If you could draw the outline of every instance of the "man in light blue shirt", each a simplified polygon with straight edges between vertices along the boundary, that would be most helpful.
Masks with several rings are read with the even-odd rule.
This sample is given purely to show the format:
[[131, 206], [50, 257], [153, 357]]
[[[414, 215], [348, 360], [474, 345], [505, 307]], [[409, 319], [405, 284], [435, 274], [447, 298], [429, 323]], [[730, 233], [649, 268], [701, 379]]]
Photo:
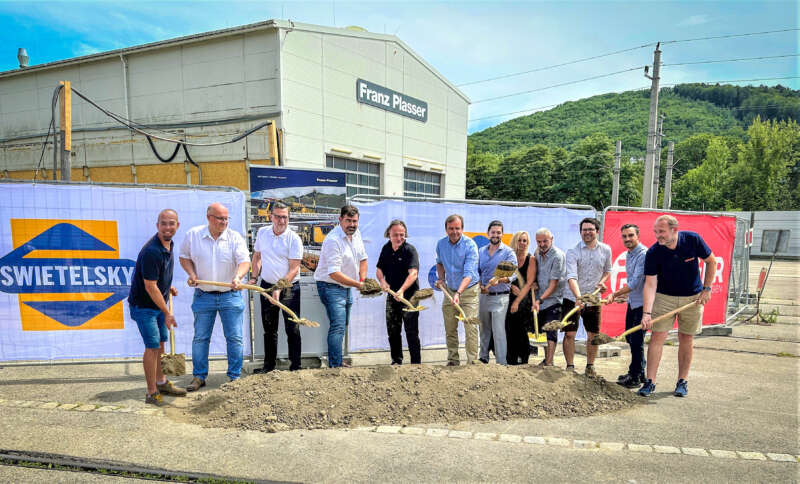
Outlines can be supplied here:
[[[478, 318], [480, 288], [478, 270], [478, 252], [476, 242], [463, 234], [464, 221], [462, 216], [454, 214], [446, 218], [445, 225], [447, 236], [439, 240], [436, 247], [436, 267], [438, 279], [435, 285], [446, 284], [453, 296], [454, 302], [462, 308], [468, 318]], [[458, 333], [458, 311], [446, 297], [442, 307], [448, 352], [448, 366], [456, 366], [460, 365]], [[472, 363], [478, 356], [478, 330], [477, 325], [465, 323], [465, 329], [467, 364]]]
[[[626, 285], [609, 296], [609, 302], [618, 297], [628, 294], [628, 301], [625, 324], [626, 330], [640, 324], [643, 312], [644, 265], [647, 247], [639, 242], [639, 227], [634, 224], [624, 224], [621, 229], [623, 243], [627, 249], [625, 269], [626, 273]], [[635, 388], [645, 381], [645, 363], [643, 347], [645, 332], [640, 330], [625, 337], [630, 346], [632, 359], [627, 373], [619, 377], [617, 383], [628, 388]]]
[[517, 261], [514, 251], [502, 242], [503, 228], [502, 222], [495, 220], [489, 223], [487, 234], [490, 243], [479, 250], [479, 263], [478, 270], [481, 284], [480, 305], [480, 317], [481, 321], [480, 338], [481, 345], [479, 359], [484, 363], [488, 363], [490, 344], [493, 338], [496, 363], [506, 366], [507, 342], [505, 327], [505, 319], [509, 303], [510, 283], [515, 279], [514, 275], [510, 277], [495, 278], [494, 273], [499, 263], [505, 261], [516, 265]]

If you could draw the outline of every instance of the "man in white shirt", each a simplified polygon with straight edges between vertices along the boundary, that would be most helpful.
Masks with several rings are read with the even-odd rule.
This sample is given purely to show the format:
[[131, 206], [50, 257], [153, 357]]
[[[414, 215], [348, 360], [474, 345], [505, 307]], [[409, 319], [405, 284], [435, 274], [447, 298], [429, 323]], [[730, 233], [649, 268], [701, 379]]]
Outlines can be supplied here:
[[[292, 230], [288, 229], [290, 211], [288, 206], [281, 202], [275, 202], [270, 215], [271, 225], [260, 228], [257, 233], [253, 251], [251, 284], [255, 284], [260, 274], [262, 287], [268, 289], [276, 284], [280, 278], [292, 283], [292, 288], [273, 291], [272, 296], [297, 314], [300, 314], [300, 264], [303, 254], [303, 245], [300, 236]], [[265, 356], [263, 369], [255, 369], [254, 373], [266, 373], [275, 369], [278, 343], [279, 307], [262, 298], [261, 303], [261, 314], [264, 331], [264, 346]], [[291, 372], [300, 369], [301, 357], [301, 336], [298, 324], [289, 320], [289, 315], [283, 311], [284, 326], [287, 337]]]
[[[210, 340], [217, 313], [219, 313], [227, 344], [228, 376], [231, 381], [240, 378], [243, 356], [242, 331], [242, 315], [246, 305], [238, 288], [250, 267], [248, 248], [242, 235], [228, 228], [228, 209], [220, 203], [212, 203], [207, 210], [208, 225], [196, 226], [188, 231], [181, 245], [179, 255], [180, 264], [188, 275], [188, 285], [196, 288], [192, 304], [195, 331], [192, 346], [193, 379], [186, 391], [195, 391], [204, 386], [208, 373], [208, 357]], [[233, 289], [197, 284], [197, 280], [232, 282]]]
[[355, 206], [346, 205], [340, 210], [339, 225], [330, 232], [323, 241], [320, 257], [314, 276], [321, 301], [325, 307], [330, 323], [328, 335], [328, 366], [333, 368], [342, 366], [342, 344], [352, 305], [351, 287], [359, 290], [367, 275], [367, 254], [358, 228], [359, 212]]
[[[582, 241], [567, 251], [566, 258], [567, 283], [570, 290], [565, 292], [562, 304], [562, 313], [566, 315], [578, 304], [582, 294], [592, 293], [598, 285], [602, 285], [609, 279], [612, 263], [612, 254], [610, 246], [597, 240], [601, 225], [598, 219], [589, 217], [582, 220], [579, 225]], [[601, 322], [600, 315], [600, 306], [587, 306], [569, 318], [571, 323], [564, 328], [565, 336], [563, 342], [563, 348], [568, 370], [574, 370], [575, 339], [578, 328], [578, 317], [581, 316], [587, 335], [587, 343], [600, 331]], [[587, 363], [585, 375], [591, 377], [597, 376], [594, 367], [598, 346], [586, 344]]]

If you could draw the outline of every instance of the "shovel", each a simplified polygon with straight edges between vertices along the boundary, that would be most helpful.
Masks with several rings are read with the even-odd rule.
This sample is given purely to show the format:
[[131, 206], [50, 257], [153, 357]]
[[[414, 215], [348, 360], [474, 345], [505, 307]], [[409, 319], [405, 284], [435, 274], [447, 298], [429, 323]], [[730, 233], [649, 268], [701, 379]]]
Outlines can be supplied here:
[[[161, 361], [162, 371], [165, 375], [174, 376], [181, 376], [186, 373], [185, 354], [175, 354], [175, 344], [174, 327], [169, 327], [170, 345], [170, 354], [161, 354]], [[173, 302], [172, 295], [170, 293], [168, 304], [168, 308], [171, 315], [173, 311]]]
[[443, 283], [438, 285], [445, 295], [458, 311], [460, 313], [456, 317], [458, 320], [463, 322], [466, 324], [470, 324], [479, 325], [481, 322], [479, 318], [468, 318], [463, 310], [459, 305], [455, 303], [453, 297]]
[[[319, 327], [319, 323], [305, 318], [301, 318], [289, 308], [273, 297], [268, 292], [268, 290], [256, 285], [246, 284], [240, 284], [238, 287], [258, 292], [271, 303], [279, 307], [291, 316], [289, 320], [298, 324], [311, 327]], [[232, 283], [201, 280], [195, 282], [200, 285], [210, 285], [220, 287], [234, 288]]]
[[551, 331], [560, 330], [570, 324], [567, 320], [574, 314], [579, 311], [585, 306], [590, 305], [597, 305], [591, 303], [597, 300], [599, 304], [598, 294], [602, 292], [605, 288], [604, 286], [600, 285], [591, 293], [580, 297], [576, 303], [574, 308], [565, 315], [561, 321], [555, 320], [549, 322], [544, 325], [542, 329], [545, 331]]
[[[604, 333], [600, 333], [594, 336], [591, 341], [591, 345], [600, 345], [608, 343], [612, 341], [623, 341], [626, 336], [642, 329], [642, 325], [640, 324], [627, 330], [616, 338], [613, 338]], [[673, 317], [677, 314], [697, 304], [696, 302], [691, 302], [679, 308], [669, 312], [652, 320], [652, 323], [656, 323], [665, 319]]]
[[[407, 308], [403, 308], [403, 311], [408, 312], [418, 312], [422, 310], [427, 309], [425, 306], [414, 306], [411, 302], [407, 300], [398, 293], [390, 289], [387, 289], [386, 292], [393, 296], [399, 301], [407, 306]], [[418, 301], [419, 298], [415, 298], [414, 296], [418, 296], [416, 292], [412, 298]]]

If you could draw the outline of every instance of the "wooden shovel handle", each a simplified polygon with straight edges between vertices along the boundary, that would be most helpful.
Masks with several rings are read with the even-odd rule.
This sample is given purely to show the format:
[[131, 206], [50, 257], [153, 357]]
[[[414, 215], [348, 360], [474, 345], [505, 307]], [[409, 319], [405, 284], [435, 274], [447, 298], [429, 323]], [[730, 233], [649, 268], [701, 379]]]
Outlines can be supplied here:
[[[681, 307], [669, 312], [652, 320], [653, 325], [655, 323], [674, 316], [678, 313], [683, 311], [697, 304], [696, 302], [691, 302]], [[624, 337], [642, 329], [642, 325], [639, 324], [627, 330], [616, 338], [623, 339]]]
[[535, 332], [535, 336], [538, 342], [539, 334], [538, 313], [538, 311], [537, 310], [533, 310], [534, 328]]
[[439, 287], [454, 306], [459, 312], [461, 315], [464, 321], [466, 321], [467, 317], [465, 313], [458, 303], [457, 305], [454, 301], [453, 297], [450, 293], [449, 291], [444, 284], [440, 284]]
[[392, 290], [390, 288], [385, 291], [387, 292], [394, 297], [398, 299], [401, 303], [405, 304], [408, 308], [412, 309], [416, 309], [416, 307], [414, 306], [407, 300], [396, 292]]
[[[269, 294], [269, 291], [257, 285], [245, 284], [240, 284], [239, 287], [261, 293], [269, 302], [281, 308], [295, 320], [299, 320], [300, 319], [296, 313], [276, 299]], [[197, 285], [210, 285], [220, 287], [234, 288], [232, 283], [201, 280], [196, 280]]]

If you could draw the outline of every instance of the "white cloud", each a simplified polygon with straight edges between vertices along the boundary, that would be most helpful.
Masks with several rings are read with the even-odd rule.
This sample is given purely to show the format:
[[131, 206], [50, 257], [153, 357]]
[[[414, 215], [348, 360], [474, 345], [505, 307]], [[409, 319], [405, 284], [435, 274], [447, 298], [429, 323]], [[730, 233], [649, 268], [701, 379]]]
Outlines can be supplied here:
[[709, 22], [708, 15], [703, 14], [701, 15], [693, 15], [684, 19], [678, 23], [678, 26], [692, 26], [701, 25]]

